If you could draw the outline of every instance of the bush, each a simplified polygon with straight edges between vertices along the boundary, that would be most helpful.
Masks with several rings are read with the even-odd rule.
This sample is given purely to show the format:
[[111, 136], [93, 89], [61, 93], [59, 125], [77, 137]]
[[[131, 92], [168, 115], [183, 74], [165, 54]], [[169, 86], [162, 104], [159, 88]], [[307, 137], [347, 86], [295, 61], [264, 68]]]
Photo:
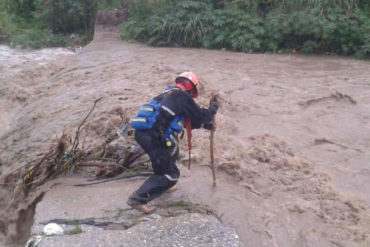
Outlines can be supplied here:
[[263, 16], [275, 6], [278, 1], [274, 0], [232, 0], [234, 1], [230, 1], [226, 2], [226, 4], [225, 8], [228, 9], [237, 10], [237, 11], [241, 10], [249, 14], [255, 15], [256, 14]]
[[36, 10], [36, 1], [34, 0], [0, 0], [1, 1], [3, 2], [4, 8], [6, 8], [10, 13], [14, 14], [19, 17], [28, 21], [32, 20], [33, 18], [34, 11]]
[[211, 6], [203, 2], [191, 1], [183, 1], [172, 6], [168, 6], [158, 9], [148, 20], [147, 25], [149, 38], [148, 43], [152, 45], [171, 45], [175, 44], [187, 47], [201, 47], [203, 38], [211, 29], [213, 27], [211, 26], [215, 19], [211, 12]]
[[109, 10], [118, 9], [122, 8], [122, 7], [126, 1], [122, 0], [99, 0], [98, 3], [98, 9], [103, 10]]
[[143, 42], [147, 41], [149, 36], [148, 34], [149, 32], [147, 26], [147, 22], [144, 18], [138, 17], [131, 17], [124, 23], [121, 26], [122, 33], [121, 36], [122, 39], [131, 40], [135, 40]]
[[308, 11], [297, 11], [289, 14], [271, 13], [266, 19], [265, 25], [266, 27], [266, 42], [265, 44], [266, 50], [276, 51], [277, 46], [281, 49], [292, 49], [301, 50], [307, 53], [315, 53], [326, 52], [345, 55], [355, 54], [360, 57], [365, 57], [369, 54], [368, 49], [368, 43], [370, 23], [370, 19], [366, 17], [363, 13], [357, 10], [350, 14], [339, 8], [330, 10], [324, 15], [317, 9], [312, 9]]
[[103, 0], [0, 0], [0, 41], [10, 42], [16, 46], [36, 48], [55, 46], [63, 46], [71, 44], [69, 37], [72, 33], [79, 37], [78, 40], [73, 40], [74, 43], [82, 44], [89, 40], [93, 37], [95, 15], [97, 8], [97, 2]]
[[[345, 0], [338, 1], [300, 0], [288, 0], [284, 8], [277, 8], [260, 17], [256, 11], [242, 11], [234, 6], [244, 4], [244, 8], [251, 6], [261, 10], [261, 5], [253, 5], [254, 3], [265, 4], [265, 11], [279, 4], [271, 0], [239, 0], [225, 5], [227, 9], [214, 9], [213, 6], [220, 6], [219, 1], [181, 1], [166, 5], [147, 12], [138, 11], [130, 17], [128, 21], [122, 25], [123, 37], [127, 39], [135, 39], [153, 45], [167, 46], [174, 45], [189, 47], [201, 47], [218, 49], [224, 48], [236, 51], [251, 52], [276, 52], [280, 50], [294, 50], [306, 53], [332, 53], [346, 55], [355, 55], [359, 57], [369, 57], [370, 19], [365, 13], [355, 8], [357, 1]], [[297, 10], [287, 10], [295, 6]]]
[[178, 45], [188, 47], [223, 48], [227, 48], [232, 50], [249, 52], [254, 51], [258, 51], [261, 47], [261, 38], [264, 34], [263, 22], [261, 18], [246, 14], [240, 11], [224, 10], [213, 10], [210, 4], [196, 1], [184, 1], [157, 9], [150, 17], [144, 18], [131, 17], [127, 22], [122, 25], [123, 35], [125, 39], [135, 39], [140, 41], [144, 41], [151, 45], [167, 46], [172, 45]]
[[69, 43], [69, 39], [65, 36], [60, 34], [54, 34], [51, 30], [45, 29], [28, 29], [13, 35], [9, 39], [9, 41], [12, 46], [18, 46], [22, 48], [28, 48], [39, 49], [45, 47], [56, 47], [65, 46]]
[[1, 10], [0, 11], [0, 42], [5, 40], [9, 37], [8, 36], [17, 31], [17, 27], [15, 24], [15, 16], [6, 12], [7, 11]]
[[45, 10], [42, 13], [39, 18], [44, 24], [45, 27], [51, 29], [56, 33], [61, 33], [68, 34], [78, 32], [83, 32], [92, 38], [94, 26], [94, 19], [97, 8], [97, 0], [47, 0], [37, 7]]
[[262, 39], [264, 35], [265, 31], [262, 18], [244, 13], [240, 11], [222, 10], [217, 10], [215, 13], [215, 22], [213, 23], [211, 31], [203, 38], [203, 47], [210, 48], [225, 48], [237, 51], [250, 52], [261, 51]]
[[168, 45], [176, 45], [196, 47], [200, 47], [202, 42], [203, 35], [208, 32], [211, 24], [214, 20], [210, 14], [211, 6], [205, 3], [194, 1], [184, 1], [173, 4], [175, 5], [166, 5], [153, 11], [153, 13], [149, 17], [140, 12], [141, 14], [129, 18], [122, 26], [123, 34], [123, 38], [128, 39], [133, 39], [147, 42], [148, 44], [161, 46]]

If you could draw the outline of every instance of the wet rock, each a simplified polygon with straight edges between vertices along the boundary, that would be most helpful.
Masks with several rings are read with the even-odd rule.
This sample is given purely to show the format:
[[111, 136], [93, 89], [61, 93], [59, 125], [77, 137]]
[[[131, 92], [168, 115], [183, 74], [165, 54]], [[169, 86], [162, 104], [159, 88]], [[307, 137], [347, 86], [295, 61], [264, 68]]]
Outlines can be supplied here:
[[240, 246], [239, 238], [233, 229], [223, 226], [217, 218], [211, 215], [195, 214], [186, 214], [174, 217], [153, 217], [149, 220], [138, 224], [126, 230], [103, 230], [99, 228], [89, 227], [83, 232], [79, 234], [62, 236], [49, 237], [43, 240], [39, 245], [41, 247], [46, 247], [95, 246], [125, 247], [127, 246], [163, 246], [161, 247], [186, 246], [190, 247], [193, 246], [213, 246], [211, 247], [222, 246]]
[[129, 207], [125, 204], [130, 193], [142, 183], [143, 179], [124, 180], [84, 187], [72, 186], [81, 182], [85, 179], [77, 178], [60, 178], [55, 181], [59, 184], [46, 194], [44, 198], [37, 206], [31, 233], [33, 236], [41, 235], [45, 224], [56, 223], [63, 228], [65, 235], [48, 237], [42, 240], [38, 247], [102, 246], [116, 247], [123, 246], [232, 246], [240, 246], [239, 238], [234, 229], [224, 226], [220, 221], [216, 213], [206, 206], [191, 202], [185, 195], [178, 190], [165, 194], [151, 204], [157, 208], [155, 213], [148, 215]]

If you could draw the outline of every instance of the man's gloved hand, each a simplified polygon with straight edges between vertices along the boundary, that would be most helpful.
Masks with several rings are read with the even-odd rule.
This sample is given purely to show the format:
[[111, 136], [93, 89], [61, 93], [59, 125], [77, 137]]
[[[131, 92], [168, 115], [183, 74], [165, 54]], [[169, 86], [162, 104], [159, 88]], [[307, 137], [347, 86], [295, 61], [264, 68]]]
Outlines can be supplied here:
[[218, 110], [220, 105], [218, 101], [214, 101], [212, 102], [211, 102], [209, 106], [209, 110], [212, 116], [216, 114]]
[[203, 127], [205, 129], [210, 130], [214, 129], [213, 123], [211, 121], [210, 123], [204, 124]]

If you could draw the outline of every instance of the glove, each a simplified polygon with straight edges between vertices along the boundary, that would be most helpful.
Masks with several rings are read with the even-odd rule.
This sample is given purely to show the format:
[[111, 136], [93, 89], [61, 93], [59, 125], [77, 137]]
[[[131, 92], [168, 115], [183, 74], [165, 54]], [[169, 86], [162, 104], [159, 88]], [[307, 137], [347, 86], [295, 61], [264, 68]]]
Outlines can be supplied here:
[[209, 107], [208, 111], [209, 110], [212, 116], [216, 114], [218, 110], [220, 105], [219, 102], [215, 101], [214, 101], [210, 103]]
[[203, 126], [204, 129], [211, 130], [215, 128], [216, 127], [214, 127], [212, 122], [205, 124]]

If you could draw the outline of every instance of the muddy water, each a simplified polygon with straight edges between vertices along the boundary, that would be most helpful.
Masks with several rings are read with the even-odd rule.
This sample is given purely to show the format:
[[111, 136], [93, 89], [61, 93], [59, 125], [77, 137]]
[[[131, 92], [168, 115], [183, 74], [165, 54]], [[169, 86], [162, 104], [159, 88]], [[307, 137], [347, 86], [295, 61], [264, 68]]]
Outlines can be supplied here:
[[63, 67], [69, 57], [73, 56], [75, 53], [67, 49], [57, 48], [59, 49], [47, 49], [32, 51], [10, 49], [6, 46], [0, 45], [0, 122], [0, 136], [8, 130], [15, 114], [24, 106], [35, 99], [40, 93], [39, 84], [49, 78], [57, 71]]
[[[370, 140], [370, 62], [336, 57], [310, 57], [283, 55], [248, 54], [192, 49], [166, 48], [155, 48], [120, 41], [116, 32], [106, 30], [97, 30], [95, 40], [76, 55], [68, 58], [69, 62], [36, 85], [22, 85], [15, 74], [13, 81], [21, 88], [30, 90], [30, 98], [21, 108], [15, 100], [7, 100], [7, 113], [1, 115], [2, 119], [12, 115], [11, 125], [1, 138], [3, 173], [25, 164], [26, 160], [47, 149], [53, 138], [64, 131], [70, 133], [80, 122], [96, 98], [105, 97], [97, 107], [86, 130], [85, 147], [91, 147], [102, 142], [109, 131], [118, 127], [119, 118], [116, 109], [121, 107], [128, 117], [132, 116], [138, 107], [149, 100], [169, 84], [178, 73], [189, 70], [196, 72], [203, 80], [198, 103], [206, 105], [211, 94], [218, 93], [222, 98], [222, 107], [217, 117], [216, 149], [217, 153], [216, 160], [221, 174], [219, 184], [216, 190], [209, 187], [210, 173], [205, 167], [209, 162], [208, 145], [208, 132], [202, 130], [194, 131], [194, 169], [190, 175], [183, 171], [184, 176], [180, 183], [180, 192], [219, 211], [226, 223], [236, 227], [246, 245], [253, 246], [366, 246], [370, 228], [368, 212], [370, 205], [370, 169], [368, 165]], [[5, 87], [6, 94], [10, 95], [12, 91]]]

